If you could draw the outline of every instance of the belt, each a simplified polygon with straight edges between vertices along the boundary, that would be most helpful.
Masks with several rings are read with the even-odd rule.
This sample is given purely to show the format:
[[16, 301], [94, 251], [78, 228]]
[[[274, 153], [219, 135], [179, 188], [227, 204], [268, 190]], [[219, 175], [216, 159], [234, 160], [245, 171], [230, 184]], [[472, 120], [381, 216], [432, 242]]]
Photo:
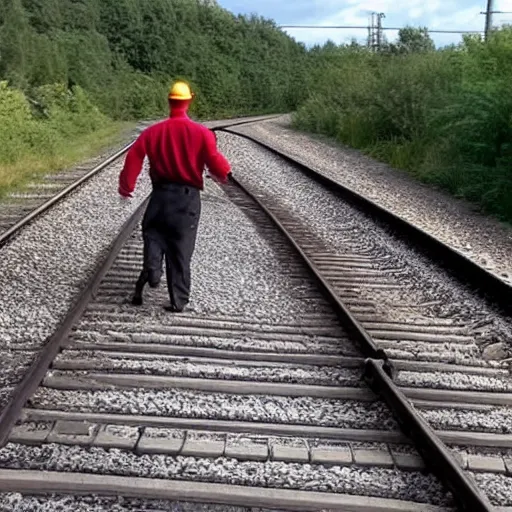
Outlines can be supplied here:
[[200, 191], [198, 188], [188, 184], [179, 183], [175, 182], [153, 182], [153, 189], [155, 190], [178, 191], [188, 195], [192, 191]]

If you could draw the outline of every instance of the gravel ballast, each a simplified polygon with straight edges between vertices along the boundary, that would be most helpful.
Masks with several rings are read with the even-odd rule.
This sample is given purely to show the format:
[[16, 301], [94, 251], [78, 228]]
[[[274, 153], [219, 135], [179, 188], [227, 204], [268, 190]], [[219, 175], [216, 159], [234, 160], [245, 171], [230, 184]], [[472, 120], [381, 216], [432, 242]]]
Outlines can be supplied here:
[[441, 320], [449, 319], [468, 328], [466, 339], [467, 350], [457, 341], [455, 350], [450, 350], [451, 342], [432, 344], [421, 341], [408, 342], [405, 336], [401, 343], [394, 340], [379, 342], [384, 348], [393, 348], [396, 352], [392, 357], [398, 356], [400, 350], [422, 353], [422, 360], [443, 361], [449, 352], [459, 361], [464, 358], [465, 364], [481, 364], [481, 354], [487, 343], [504, 342], [512, 338], [512, 325], [424, 256], [411, 249], [363, 214], [348, 205], [326, 189], [301, 173], [293, 166], [253, 143], [231, 134], [221, 133], [219, 137], [221, 147], [233, 163], [233, 174], [247, 187], [275, 210], [283, 210], [333, 254], [360, 254], [372, 257], [373, 268], [386, 272], [386, 280], [398, 288], [366, 288], [363, 283], [355, 293], [358, 298], [372, 301], [378, 309], [381, 321], [412, 323], [418, 319]]
[[512, 418], [509, 407], [490, 407], [483, 411], [473, 410], [469, 404], [467, 409], [462, 410], [449, 408], [425, 409], [419, 408], [424, 418], [430, 423], [433, 428], [441, 430], [448, 430], [482, 432], [501, 434], [512, 434]]
[[[5, 349], [39, 349], [62, 320], [83, 289], [87, 280], [124, 223], [141, 203], [150, 191], [150, 184], [146, 174], [141, 177], [138, 189], [131, 201], [123, 201], [118, 197], [116, 184], [123, 160], [112, 165], [27, 227], [12, 241], [1, 249], [3, 266], [0, 276], [0, 344], [2, 348], [2, 368], [18, 368], [17, 364], [5, 355]], [[14, 385], [24, 375], [15, 369], [10, 384]], [[24, 365], [31, 361], [31, 355], [27, 355]]]
[[499, 377], [480, 375], [469, 375], [459, 372], [410, 372], [400, 371], [395, 381], [399, 386], [435, 389], [445, 389], [475, 391], [502, 392], [512, 392], [512, 381], [508, 374]]
[[2, 259], [2, 272], [0, 276], [0, 342], [3, 347], [18, 347], [38, 348], [53, 331], [83, 287], [95, 266], [119, 231], [122, 225], [137, 208], [150, 191], [150, 185], [145, 173], [141, 178], [139, 187], [132, 201], [122, 201], [117, 194], [116, 182], [123, 163], [118, 161], [24, 229], [14, 240], [1, 249]]
[[[124, 247], [86, 313], [72, 334], [72, 341], [78, 343], [133, 343], [143, 345], [159, 345], [230, 350], [241, 352], [251, 351], [311, 353], [358, 355], [359, 351], [333, 317], [332, 311], [296, 260], [291, 259], [294, 255], [275, 231], [263, 237], [258, 228], [237, 206], [233, 205], [218, 186], [207, 180], [202, 203], [202, 212], [196, 249], [192, 263], [192, 287], [189, 305], [182, 315], [170, 315], [161, 307], [168, 303], [165, 277], [157, 290], [145, 289], [143, 306], [137, 308], [128, 303], [142, 262], [142, 241], [139, 229]], [[331, 373], [338, 383], [351, 377]], [[230, 374], [241, 373], [241, 369], [232, 369]], [[281, 378], [287, 379], [285, 370]], [[193, 373], [192, 365], [186, 367]], [[302, 378], [309, 378], [303, 372]]]
[[33, 407], [47, 409], [63, 409], [67, 411], [160, 416], [281, 423], [293, 423], [344, 428], [358, 428], [396, 430], [397, 426], [387, 408], [380, 402], [360, 402], [353, 400], [346, 401], [304, 397], [297, 398], [259, 395], [241, 395], [180, 390], [140, 390], [94, 391], [86, 392], [39, 388], [30, 401]]
[[[32, 363], [38, 351], [62, 320], [72, 304], [76, 301], [97, 264], [104, 256], [107, 249], [118, 233], [120, 228], [152, 190], [146, 167], [141, 174], [132, 200], [122, 200], [117, 193], [118, 177], [124, 161], [122, 157], [114, 163], [84, 184], [25, 228], [12, 240], [1, 248], [2, 260], [2, 272], [0, 276], [0, 346], [3, 355], [0, 362], [10, 375], [4, 377], [4, 386], [14, 386], [22, 378], [26, 367]], [[33, 354], [26, 354], [20, 366], [14, 359], [19, 358], [9, 350], [34, 350]], [[5, 389], [0, 395], [0, 411], [10, 395]], [[102, 155], [81, 164], [89, 166], [101, 159]], [[150, 123], [140, 123], [133, 135], [137, 134]], [[209, 126], [226, 125], [225, 121], [205, 123]], [[77, 173], [71, 169], [68, 174]]]
[[23, 469], [37, 469], [47, 471], [73, 471], [128, 476], [189, 480], [251, 486], [341, 493], [390, 498], [442, 505], [450, 504], [442, 488], [434, 477], [416, 472], [405, 472], [389, 469], [331, 466], [277, 462], [243, 462], [222, 457], [211, 459], [188, 457], [173, 457], [161, 455], [138, 455], [113, 449], [70, 447], [52, 444], [39, 447], [10, 444], [0, 450], [0, 463], [5, 467]]
[[[299, 323], [304, 314], [316, 311], [331, 312], [312, 282], [305, 281], [299, 286], [288, 274], [287, 266], [283, 265], [283, 240], [277, 233], [272, 236], [263, 237], [258, 228], [245, 214], [228, 199], [220, 187], [210, 180], [206, 180], [205, 189], [202, 195], [202, 209], [196, 248], [192, 261], [192, 286], [190, 300], [185, 313], [207, 316], [231, 315], [235, 317], [264, 320], [268, 322], [295, 321]], [[144, 304], [140, 309], [127, 305], [118, 312], [130, 311], [133, 315], [133, 322], [145, 328], [150, 323], [164, 326], [174, 323], [174, 316], [165, 312], [161, 306], [169, 302], [165, 279], [157, 290], [146, 289]], [[142, 239], [139, 228], [134, 238], [120, 253], [120, 258], [130, 257], [142, 265]], [[125, 287], [114, 295], [129, 299], [133, 291], [133, 283], [127, 282]], [[108, 291], [109, 284], [100, 287], [97, 303], [102, 299], [102, 290]], [[293, 257], [293, 253], [288, 247], [284, 247], [287, 258]], [[132, 268], [133, 276], [137, 277], [137, 269]], [[296, 258], [287, 264], [297, 264]], [[110, 274], [114, 276], [116, 271], [114, 266]]]
[[263, 122], [256, 125], [235, 127], [232, 129], [255, 137], [372, 200], [435, 236], [498, 275], [504, 280], [512, 284], [512, 228], [492, 218], [478, 214], [471, 205], [452, 196], [416, 181], [406, 174], [364, 155], [360, 152], [334, 143], [324, 138], [309, 135], [291, 129], [289, 115], [276, 119]]
[[[289, 261], [290, 250], [278, 235], [269, 234], [272, 230], [256, 226], [247, 211], [234, 205], [218, 186], [207, 180], [197, 247], [193, 261], [193, 280], [191, 301], [185, 315], [168, 315], [161, 306], [168, 302], [165, 278], [158, 290], [146, 290], [143, 307], [136, 308], [129, 304], [135, 278], [142, 263], [140, 225], [126, 246], [116, 264], [91, 305], [98, 308], [95, 313], [88, 312], [71, 338], [108, 343], [131, 342], [143, 350], [149, 344], [223, 347], [241, 351], [254, 344], [281, 355], [287, 349], [312, 355], [312, 351], [335, 353], [350, 343], [340, 328], [341, 343], [335, 334], [311, 335], [300, 331], [300, 322], [311, 317], [330, 328], [333, 314], [312, 283], [303, 278], [300, 266]], [[211, 420], [237, 421], [395, 431], [398, 427], [384, 403], [353, 400], [333, 400], [303, 397], [295, 398], [260, 394], [227, 394], [179, 389], [156, 390], [136, 387], [146, 385], [137, 381], [138, 374], [187, 377], [192, 378], [331, 385], [360, 385], [356, 372], [340, 368], [305, 366], [260, 367], [256, 368], [208, 363], [125, 358], [117, 356], [105, 357], [100, 353], [88, 352], [86, 357], [98, 362], [93, 370], [133, 373], [132, 388], [80, 391], [40, 387], [26, 406], [60, 411]], [[180, 479], [378, 496], [439, 504], [449, 503], [433, 476], [387, 469], [327, 467], [276, 462], [248, 463], [221, 458], [214, 460], [157, 455], [141, 456], [117, 450], [49, 445], [38, 447], [11, 444], [0, 450], [0, 464], [4, 467]], [[85, 198], [80, 214], [95, 206], [102, 213], [90, 214], [93, 219], [101, 217], [106, 227], [78, 225], [78, 233], [86, 233], [84, 243], [59, 237], [67, 230], [61, 225], [56, 246], [71, 247], [85, 260], [76, 273], [69, 249], [62, 254], [64, 269], [55, 277], [64, 289], [65, 276], [76, 278], [59, 305], [67, 304], [59, 311], [53, 302], [46, 304], [55, 325], [85, 282], [92, 268], [91, 253], [98, 260], [108, 244], [98, 242], [104, 238], [114, 239], [120, 226], [142, 199], [116, 206], [124, 215], [115, 229], [110, 224], [117, 210], [104, 204], [111, 195], [118, 203], [116, 186], [119, 169], [115, 169], [97, 192], [102, 198], [95, 204], [90, 191]], [[226, 338], [174, 331], [183, 317], [197, 319], [199, 332], [205, 321], [234, 318], [249, 325], [277, 325], [298, 322], [298, 334], [273, 337], [272, 331], [258, 339], [255, 327], [246, 337], [226, 334]], [[15, 332], [11, 347], [40, 349], [47, 336], [26, 336], [22, 342]], [[64, 350], [59, 359], [76, 363], [79, 352]], [[299, 191], [314, 200], [308, 187], [299, 184]], [[6, 379], [5, 386], [23, 374], [23, 369]], [[322, 200], [321, 206], [337, 216], [337, 210]], [[108, 503], [93, 503], [97, 510], [109, 509]], [[381, 236], [378, 232], [372, 247], [380, 249]], [[83, 372], [69, 370], [70, 377], [84, 377]], [[49, 329], [48, 318], [39, 326], [43, 333]], [[72, 213], [64, 216], [70, 223], [79, 205], [75, 205]], [[147, 178], [139, 190], [149, 191]], [[100, 310], [103, 306], [109, 310], [104, 319]], [[411, 255], [407, 254], [400, 261], [401, 266]], [[346, 232], [339, 236], [346, 242]], [[89, 248], [90, 239], [97, 244]]]
[[486, 473], [481, 474], [471, 473], [480, 489], [487, 495], [494, 505], [505, 507], [512, 507], [512, 480], [509, 476]]
[[54, 495], [50, 496], [24, 496], [18, 493], [5, 493], [0, 495], [0, 512], [130, 512], [279, 512], [281, 511], [255, 508], [237, 507], [222, 505], [214, 505], [164, 501], [158, 500], [144, 500], [119, 497], [73, 496]]
[[[141, 175], [133, 199], [129, 201], [120, 199], [117, 192], [118, 176], [124, 161], [122, 157], [29, 225], [14, 239], [1, 249], [3, 265], [0, 277], [0, 345], [3, 355], [0, 361], [5, 370], [2, 382], [4, 389], [0, 396], [0, 410], [10, 395], [10, 388], [19, 382], [45, 342], [63, 319], [72, 304], [76, 301], [98, 263], [103, 257], [124, 223], [147, 196], [151, 189], [148, 173], [144, 170]], [[295, 283], [289, 279], [276, 279], [273, 286], [268, 284], [265, 275], [266, 270], [276, 275], [280, 265], [272, 248], [260, 237], [251, 244], [250, 237], [256, 231], [249, 226], [243, 234], [238, 231], [237, 209], [233, 207], [229, 212], [235, 215], [231, 219], [224, 215], [223, 226], [218, 226], [212, 221], [206, 229], [203, 221], [194, 263], [194, 294], [192, 307], [208, 312], [215, 311], [236, 310], [242, 302], [252, 316], [300, 316], [309, 305], [288, 299], [297, 292]], [[203, 216], [214, 215], [227, 205], [221, 198], [219, 203], [204, 206]], [[229, 245], [243, 236], [249, 236], [244, 249], [233, 255]], [[250, 264], [255, 254], [261, 255], [267, 266]], [[164, 302], [167, 298], [164, 285], [155, 296]], [[221, 229], [227, 234], [224, 243], [219, 243]], [[261, 301], [262, 296], [269, 296], [274, 301]], [[142, 308], [142, 317], [147, 316], [149, 310]], [[245, 285], [252, 280], [254, 284], [253, 288]], [[283, 306], [293, 301], [291, 309]]]

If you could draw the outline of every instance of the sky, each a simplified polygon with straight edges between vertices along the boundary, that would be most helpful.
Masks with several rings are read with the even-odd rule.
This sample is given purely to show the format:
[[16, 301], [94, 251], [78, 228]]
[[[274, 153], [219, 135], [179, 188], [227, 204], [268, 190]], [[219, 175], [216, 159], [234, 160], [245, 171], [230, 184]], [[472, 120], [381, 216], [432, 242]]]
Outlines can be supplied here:
[[[383, 12], [386, 16], [383, 20], [383, 27], [401, 27], [406, 25], [419, 26], [426, 26], [431, 29], [452, 30], [484, 30], [485, 16], [479, 13], [486, 10], [487, 0], [217, 0], [221, 6], [235, 13], [248, 14], [254, 13], [274, 20], [280, 25], [368, 25], [371, 12]], [[330, 39], [338, 44], [351, 41], [352, 37], [362, 43], [366, 41], [368, 30], [332, 29], [284, 29], [294, 38], [308, 45], [325, 42]], [[455, 34], [431, 34], [437, 46], [460, 42], [462, 36]], [[512, 11], [512, 0], [494, 0], [494, 10]], [[493, 24], [498, 26], [504, 23], [512, 23], [512, 14], [495, 14]], [[386, 31], [385, 35], [388, 41], [393, 41], [398, 33], [393, 31]]]

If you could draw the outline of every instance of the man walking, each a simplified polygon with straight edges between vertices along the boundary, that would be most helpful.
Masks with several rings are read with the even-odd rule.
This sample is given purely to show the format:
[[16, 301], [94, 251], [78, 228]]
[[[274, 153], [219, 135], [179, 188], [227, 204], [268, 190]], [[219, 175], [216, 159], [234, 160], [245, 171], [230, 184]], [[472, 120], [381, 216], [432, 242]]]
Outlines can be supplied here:
[[217, 148], [215, 135], [207, 128], [189, 119], [187, 112], [194, 96], [187, 84], [180, 81], [172, 85], [169, 95], [170, 118], [150, 127], [143, 131], [128, 153], [119, 180], [119, 193], [124, 197], [131, 197], [145, 157], [148, 157], [153, 191], [143, 219], [144, 259], [143, 269], [137, 282], [132, 304], [142, 305], [142, 293], [146, 282], [153, 288], [158, 286], [162, 273], [162, 261], [165, 254], [166, 272], [170, 303], [165, 309], [172, 312], [181, 312], [189, 300], [191, 279], [190, 264], [194, 250], [201, 208], [200, 192], [204, 187], [203, 172], [206, 165], [214, 178], [221, 182], [225, 182], [230, 171], [230, 164]]

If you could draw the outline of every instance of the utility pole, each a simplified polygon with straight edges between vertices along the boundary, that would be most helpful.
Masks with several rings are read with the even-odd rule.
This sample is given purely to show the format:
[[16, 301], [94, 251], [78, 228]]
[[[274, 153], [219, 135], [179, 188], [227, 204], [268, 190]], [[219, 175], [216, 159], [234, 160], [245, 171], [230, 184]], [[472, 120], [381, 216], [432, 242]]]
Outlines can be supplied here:
[[380, 51], [382, 45], [383, 39], [383, 34], [382, 19], [386, 14], [382, 13], [373, 12], [371, 13], [370, 22], [368, 29], [368, 47], [374, 51]]
[[373, 15], [372, 13], [368, 26], [368, 31], [367, 46], [370, 50], [372, 46], [372, 31], [373, 19]]
[[485, 39], [488, 40], [490, 33], [492, 29], [492, 19], [494, 11], [494, 0], [488, 0], [487, 5], [486, 15], [485, 30]]
[[370, 16], [368, 30], [368, 48], [371, 50], [375, 50], [376, 41], [375, 38], [375, 25], [374, 20], [375, 14], [373, 11]]
[[382, 50], [381, 49], [383, 38], [382, 20], [385, 16], [385, 14], [384, 13], [380, 13], [378, 14], [377, 25], [377, 43], [378, 51]]
[[487, 0], [487, 11], [479, 13], [486, 16], [485, 27], [485, 40], [488, 40], [493, 29], [493, 14], [512, 14], [512, 12], [508, 11], [502, 11], [498, 10], [498, 11], [494, 10], [494, 0]]

